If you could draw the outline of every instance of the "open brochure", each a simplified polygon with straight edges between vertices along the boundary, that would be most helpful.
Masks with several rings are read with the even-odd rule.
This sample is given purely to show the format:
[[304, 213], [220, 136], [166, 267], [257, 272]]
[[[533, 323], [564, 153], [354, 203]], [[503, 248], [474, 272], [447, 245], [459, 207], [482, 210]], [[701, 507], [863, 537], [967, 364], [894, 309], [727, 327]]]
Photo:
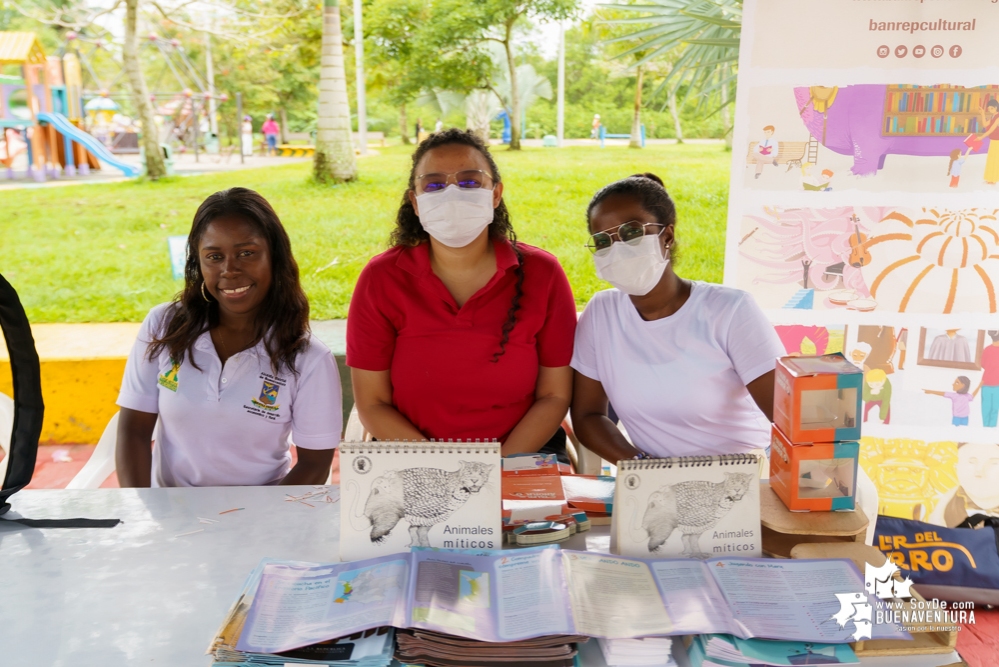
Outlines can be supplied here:
[[[722, 558], [707, 560], [644, 560], [549, 548], [483, 552], [424, 549], [352, 563], [314, 564], [275, 561], [262, 563], [255, 592], [250, 585], [244, 598], [252, 600], [236, 646], [240, 651], [274, 653], [382, 626], [428, 630], [492, 642], [508, 642], [550, 635], [581, 635], [609, 638], [718, 633], [792, 641], [838, 643], [853, 642], [853, 625], [842, 627], [832, 618], [841, 608], [836, 594], [854, 593], [876, 607], [884, 603], [866, 594], [862, 577], [850, 560], [789, 560]], [[908, 635], [888, 625], [873, 625], [872, 639], [909, 639]]]

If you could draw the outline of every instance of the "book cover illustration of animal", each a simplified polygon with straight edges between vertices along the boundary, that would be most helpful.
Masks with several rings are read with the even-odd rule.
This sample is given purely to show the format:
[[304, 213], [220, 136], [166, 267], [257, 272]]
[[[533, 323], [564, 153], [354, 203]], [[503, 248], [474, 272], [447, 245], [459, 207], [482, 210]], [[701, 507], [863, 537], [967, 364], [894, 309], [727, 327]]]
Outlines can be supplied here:
[[502, 545], [500, 444], [496, 442], [387, 442], [347, 443], [341, 445], [341, 501], [340, 558], [345, 562], [406, 551], [413, 546], [466, 549], [499, 549]]
[[703, 559], [724, 556], [758, 557], [762, 556], [758, 457], [752, 453], [623, 461], [619, 465], [615, 493], [611, 548], [615, 554], [643, 558], [679, 557]]

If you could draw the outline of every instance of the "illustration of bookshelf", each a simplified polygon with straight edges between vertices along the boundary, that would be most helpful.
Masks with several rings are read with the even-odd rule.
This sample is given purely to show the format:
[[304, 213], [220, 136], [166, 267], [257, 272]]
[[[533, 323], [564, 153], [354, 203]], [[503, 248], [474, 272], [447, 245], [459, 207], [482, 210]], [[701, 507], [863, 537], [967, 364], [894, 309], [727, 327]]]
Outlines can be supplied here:
[[943, 85], [929, 86], [903, 85], [887, 86], [882, 136], [962, 136], [982, 132], [981, 110], [990, 98], [999, 98], [999, 85], [973, 87], [969, 88]]

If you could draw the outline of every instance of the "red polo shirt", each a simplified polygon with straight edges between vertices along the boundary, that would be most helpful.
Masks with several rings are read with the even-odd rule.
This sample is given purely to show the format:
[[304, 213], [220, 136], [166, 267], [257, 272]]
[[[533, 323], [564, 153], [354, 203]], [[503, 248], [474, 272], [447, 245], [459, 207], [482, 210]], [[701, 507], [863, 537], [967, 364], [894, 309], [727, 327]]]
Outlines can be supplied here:
[[516, 324], [497, 363], [490, 361], [500, 348], [501, 332], [515, 293], [517, 257], [508, 241], [494, 241], [497, 269], [492, 279], [460, 308], [441, 280], [432, 272], [427, 242], [415, 247], [395, 247], [373, 258], [361, 272], [350, 305], [347, 326], [347, 364], [355, 369], [391, 372], [394, 406], [429, 439], [505, 439], [534, 402], [539, 367], [565, 367], [571, 362], [576, 316], [575, 303], [568, 281], [556, 258], [543, 250], [518, 242], [523, 259], [524, 283]]

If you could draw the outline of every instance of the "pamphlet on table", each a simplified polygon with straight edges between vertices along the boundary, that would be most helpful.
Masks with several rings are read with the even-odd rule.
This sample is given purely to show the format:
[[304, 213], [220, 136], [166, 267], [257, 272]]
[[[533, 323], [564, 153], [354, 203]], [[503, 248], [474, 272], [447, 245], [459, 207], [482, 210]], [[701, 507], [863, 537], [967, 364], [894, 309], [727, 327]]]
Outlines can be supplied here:
[[[840, 609], [836, 593], [857, 592], [876, 606], [884, 603], [866, 594], [861, 576], [850, 560], [779, 560], [724, 558], [707, 560], [642, 560], [547, 547], [498, 552], [421, 549], [354, 563], [308, 564], [293, 562], [265, 562], [259, 570], [258, 585], [246, 598], [251, 601], [236, 647], [239, 651], [275, 653], [382, 626], [425, 630], [492, 642], [509, 642], [551, 635], [582, 635], [606, 638], [621, 638], [712, 633], [808, 642], [842, 643], [852, 641], [852, 627], [841, 628], [832, 616]], [[885, 624], [872, 627], [872, 638], [903, 639], [908, 636]]]

